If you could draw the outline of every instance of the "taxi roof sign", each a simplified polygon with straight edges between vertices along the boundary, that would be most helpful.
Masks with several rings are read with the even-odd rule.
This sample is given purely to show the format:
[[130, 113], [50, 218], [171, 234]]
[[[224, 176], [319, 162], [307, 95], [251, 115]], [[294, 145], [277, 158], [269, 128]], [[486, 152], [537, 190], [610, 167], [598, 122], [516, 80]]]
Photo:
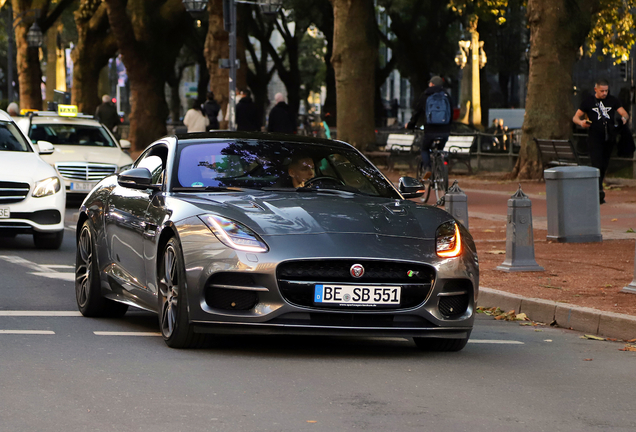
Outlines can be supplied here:
[[58, 115], [62, 117], [77, 117], [78, 115], [78, 107], [75, 105], [67, 105], [59, 104], [58, 107]]

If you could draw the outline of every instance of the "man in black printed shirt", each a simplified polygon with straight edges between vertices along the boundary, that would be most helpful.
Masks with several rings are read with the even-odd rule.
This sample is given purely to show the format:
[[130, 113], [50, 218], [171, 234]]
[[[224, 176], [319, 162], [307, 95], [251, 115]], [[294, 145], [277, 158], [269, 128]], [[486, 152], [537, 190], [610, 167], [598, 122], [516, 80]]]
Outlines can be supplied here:
[[603, 181], [615, 143], [620, 123], [626, 124], [629, 118], [619, 99], [609, 94], [609, 84], [605, 79], [600, 79], [595, 82], [594, 94], [585, 98], [573, 118], [573, 122], [584, 129], [588, 129], [588, 149], [591, 165], [600, 171], [599, 183], [600, 203], [604, 203]]

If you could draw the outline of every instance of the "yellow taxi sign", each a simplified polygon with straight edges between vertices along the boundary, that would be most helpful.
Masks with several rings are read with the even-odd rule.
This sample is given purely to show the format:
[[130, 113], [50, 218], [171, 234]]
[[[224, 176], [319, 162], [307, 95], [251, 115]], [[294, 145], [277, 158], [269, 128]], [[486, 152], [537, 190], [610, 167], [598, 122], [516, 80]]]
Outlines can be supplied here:
[[21, 109], [20, 111], [20, 115], [24, 116], [27, 115], [32, 112], [36, 112], [39, 110], [33, 109]]
[[78, 110], [77, 106], [73, 105], [67, 105], [59, 104], [58, 107], [58, 115], [62, 117], [76, 117], [78, 114]]

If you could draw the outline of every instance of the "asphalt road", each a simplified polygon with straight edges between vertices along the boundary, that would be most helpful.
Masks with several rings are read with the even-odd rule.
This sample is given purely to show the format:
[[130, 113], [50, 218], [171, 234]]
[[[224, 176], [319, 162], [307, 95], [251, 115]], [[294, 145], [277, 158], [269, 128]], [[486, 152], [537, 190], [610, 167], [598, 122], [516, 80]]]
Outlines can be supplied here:
[[36, 251], [29, 236], [19, 236], [13, 240], [0, 239], [0, 431], [204, 431], [433, 431], [636, 431], [634, 379], [636, 352], [620, 352], [621, 343], [581, 339], [579, 333], [548, 327], [539, 329], [480, 316], [468, 346], [460, 353], [422, 353], [407, 339], [271, 337], [232, 336], [221, 339], [208, 349], [174, 350], [167, 347], [158, 335], [157, 317], [136, 309], [120, 319], [92, 319], [80, 317], [75, 304], [73, 284], [74, 233], [68, 229], [61, 251]]

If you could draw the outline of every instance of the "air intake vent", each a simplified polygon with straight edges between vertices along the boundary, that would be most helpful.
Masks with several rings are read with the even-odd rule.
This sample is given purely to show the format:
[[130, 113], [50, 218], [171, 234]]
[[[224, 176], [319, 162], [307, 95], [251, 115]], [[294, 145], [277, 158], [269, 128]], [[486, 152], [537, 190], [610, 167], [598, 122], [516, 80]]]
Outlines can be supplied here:
[[450, 319], [457, 318], [463, 315], [466, 311], [468, 307], [469, 301], [469, 294], [464, 294], [445, 296], [439, 297], [439, 310], [441, 314], [445, 317]]
[[253, 291], [238, 290], [230, 289], [209, 287], [206, 291], [206, 303], [212, 308], [227, 310], [250, 310], [255, 306], [258, 300], [258, 294]]

